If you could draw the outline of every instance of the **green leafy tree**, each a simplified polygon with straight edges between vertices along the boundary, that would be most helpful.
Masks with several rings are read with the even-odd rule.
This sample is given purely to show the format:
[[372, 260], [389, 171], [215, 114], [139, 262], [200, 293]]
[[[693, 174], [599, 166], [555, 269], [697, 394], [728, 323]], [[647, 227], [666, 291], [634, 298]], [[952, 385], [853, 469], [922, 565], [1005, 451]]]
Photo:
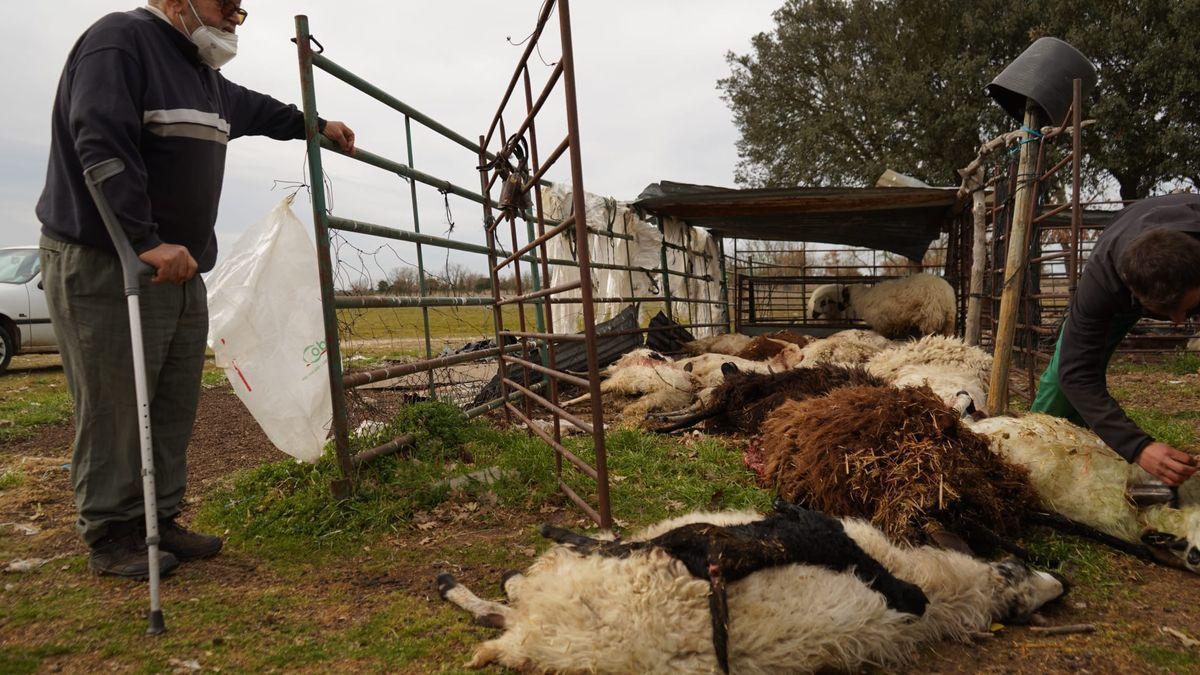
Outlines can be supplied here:
[[977, 145], [1014, 125], [984, 93], [984, 86], [1031, 42], [1042, 35], [1054, 35], [1072, 43], [1096, 62], [1102, 77], [1084, 112], [1101, 122], [1085, 137], [1089, 178], [1116, 180], [1125, 198], [1143, 197], [1167, 183], [1200, 182], [1200, 89], [1200, 43], [1193, 28], [1200, 24], [1200, 0], [1153, 0], [1135, 3], [1116, 0], [1033, 0], [1021, 4], [989, 0], [789, 0], [774, 14], [775, 30], [754, 36], [750, 53], [726, 55], [732, 73], [718, 84], [740, 131], [737, 181], [745, 186], [822, 185], [867, 185], [889, 167], [935, 184], [954, 184], [959, 180], [955, 171], [973, 158]]

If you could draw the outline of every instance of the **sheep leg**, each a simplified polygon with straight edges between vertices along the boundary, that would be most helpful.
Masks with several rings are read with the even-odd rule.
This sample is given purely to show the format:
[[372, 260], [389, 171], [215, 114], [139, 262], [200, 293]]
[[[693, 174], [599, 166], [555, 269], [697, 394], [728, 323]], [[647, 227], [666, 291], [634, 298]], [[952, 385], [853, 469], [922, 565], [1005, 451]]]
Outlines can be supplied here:
[[590, 399], [591, 396], [590, 392], [575, 398], [566, 401], [560, 402], [560, 407], [565, 408], [574, 405], [586, 402]]
[[715, 655], [722, 672], [729, 673], [728, 652], [728, 635], [729, 619], [728, 600], [726, 584], [718, 564], [710, 563], [708, 567], [710, 584], [709, 605], [712, 628], [712, 637]]
[[922, 616], [929, 600], [920, 587], [897, 578], [881, 564], [860, 548], [851, 540], [853, 547], [848, 564], [853, 566], [853, 574], [869, 587], [883, 595], [888, 606], [894, 610], [916, 616]]
[[1158, 562], [1151, 549], [1143, 544], [1135, 544], [1102, 532], [1084, 524], [1077, 522], [1055, 513], [1047, 513], [1035, 512], [1027, 515], [1025, 519], [1028, 523], [1046, 526], [1063, 533], [1086, 538], [1147, 562]]
[[507, 619], [511, 617], [513, 610], [502, 604], [481, 599], [456, 581], [451, 574], [442, 574], [437, 577], [437, 586], [440, 597], [460, 607], [472, 615], [476, 624], [494, 628], [505, 629]]

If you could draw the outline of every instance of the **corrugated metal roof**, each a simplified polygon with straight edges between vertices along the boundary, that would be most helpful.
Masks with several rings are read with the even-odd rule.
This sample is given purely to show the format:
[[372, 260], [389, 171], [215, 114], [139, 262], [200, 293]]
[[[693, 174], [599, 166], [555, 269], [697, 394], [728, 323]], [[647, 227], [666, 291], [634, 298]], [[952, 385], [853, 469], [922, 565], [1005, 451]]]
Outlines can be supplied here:
[[720, 236], [748, 239], [829, 243], [889, 251], [920, 262], [930, 245], [954, 218], [957, 197], [954, 190], [931, 188], [820, 188], [753, 189], [740, 190], [663, 181], [649, 185], [634, 203], [634, 207], [652, 215], [678, 218], [693, 226], [703, 227]]

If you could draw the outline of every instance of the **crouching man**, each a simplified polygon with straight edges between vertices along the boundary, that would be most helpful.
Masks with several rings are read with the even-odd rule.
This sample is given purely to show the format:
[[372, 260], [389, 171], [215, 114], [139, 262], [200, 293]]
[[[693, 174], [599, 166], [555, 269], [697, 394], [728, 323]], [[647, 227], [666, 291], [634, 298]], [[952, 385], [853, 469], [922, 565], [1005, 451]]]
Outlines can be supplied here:
[[[1106, 369], [1113, 352], [1131, 328], [1143, 316], [1169, 319], [1178, 325], [1200, 311], [1200, 194], [1175, 194], [1146, 199], [1123, 209], [1104, 230], [1085, 266], [1062, 329], [1054, 355], [1041, 380], [1031, 410], [1062, 417], [1092, 429], [1114, 451], [1169, 486], [1177, 486], [1197, 471], [1197, 459], [1149, 436], [1132, 421], [1106, 389]], [[1169, 501], [1173, 493], [1160, 486], [1160, 490], [1147, 490], [1147, 501]]]
[[[80, 531], [91, 550], [89, 567], [97, 573], [139, 578], [147, 576], [138, 426], [129, 331], [120, 264], [83, 179], [83, 169], [116, 156], [124, 162], [125, 171], [103, 184], [106, 196], [139, 257], [157, 271], [151, 282], [142, 284], [141, 309], [155, 459], [162, 573], [168, 573], [181, 562], [216, 555], [223, 545], [219, 538], [188, 531], [177, 522], [186, 485], [185, 454], [197, 410], [208, 322], [205, 286], [199, 274], [212, 269], [218, 253], [215, 226], [228, 140], [258, 134], [281, 140], [304, 138], [303, 114], [296, 108], [228, 81], [218, 70], [236, 54], [236, 28], [248, 18], [239, 0], [151, 0], [149, 6], [103, 17], [78, 39], [62, 72], [52, 113], [52, 134], [46, 184], [36, 209], [43, 230], [40, 248], [45, 291], [75, 409], [76, 432], [71, 470]], [[343, 123], [321, 121], [321, 132], [352, 153], [355, 135]]]

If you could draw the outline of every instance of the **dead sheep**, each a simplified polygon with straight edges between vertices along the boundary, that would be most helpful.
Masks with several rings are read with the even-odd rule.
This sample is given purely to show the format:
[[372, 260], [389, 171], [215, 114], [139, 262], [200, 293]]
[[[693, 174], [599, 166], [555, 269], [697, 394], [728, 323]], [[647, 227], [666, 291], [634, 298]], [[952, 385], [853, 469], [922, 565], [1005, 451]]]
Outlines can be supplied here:
[[837, 332], [825, 338], [815, 340], [809, 343], [800, 350], [803, 365], [808, 366], [820, 364], [830, 364], [846, 366], [863, 365], [878, 353], [892, 346], [892, 341], [872, 331], [857, 329], [850, 329]]
[[1139, 509], [1127, 498], [1126, 487], [1131, 481], [1144, 482], [1147, 475], [1140, 467], [1127, 463], [1093, 433], [1066, 420], [1042, 414], [1030, 414], [1019, 417], [999, 416], [968, 423], [973, 431], [988, 438], [993, 451], [1008, 461], [1028, 470], [1032, 485], [1046, 506], [1061, 515], [1129, 543], [1148, 545], [1159, 561], [1200, 574], [1200, 478], [1192, 477], [1179, 487], [1179, 509], [1165, 504]]
[[805, 399], [826, 394], [836, 388], [844, 386], [884, 386], [886, 382], [859, 367], [848, 367], [829, 364], [819, 364], [809, 367], [800, 367], [780, 373], [745, 373], [732, 369], [727, 372], [723, 383], [702, 397], [704, 402], [695, 411], [685, 411], [673, 416], [663, 416], [666, 425], [656, 430], [664, 432], [687, 428], [707, 419], [710, 430], [756, 433], [767, 416], [784, 401]]
[[916, 274], [902, 278], [882, 281], [873, 285], [859, 284], [830, 284], [821, 286], [814, 290], [809, 300], [809, 317], [813, 319], [862, 319], [875, 331], [889, 338], [896, 339], [937, 334], [953, 335], [957, 309], [953, 287], [941, 277], [927, 274]]
[[763, 360], [773, 357], [785, 349], [787, 344], [793, 344], [801, 348], [807, 345], [813, 338], [788, 331], [778, 331], [754, 337], [747, 347], [736, 354], [739, 358], [751, 360]]
[[[690, 405], [695, 399], [697, 388], [697, 380], [690, 371], [669, 360], [660, 361], [643, 354], [631, 352], [607, 369], [607, 376], [600, 384], [601, 395], [612, 395], [624, 399], [633, 399], [624, 405], [620, 413], [620, 418], [637, 423], [645, 419], [648, 414], [658, 411], [672, 411]], [[590, 401], [590, 394], [584, 394], [576, 398], [563, 402], [564, 407]]]
[[[728, 583], [728, 664], [737, 673], [811, 672], [826, 669], [853, 671], [869, 666], [896, 667], [913, 659], [921, 645], [944, 639], [965, 641], [989, 629], [993, 622], [1027, 619], [1035, 610], [1065, 593], [1061, 581], [1011, 560], [989, 564], [959, 553], [926, 547], [912, 548], [894, 545], [879, 531], [861, 520], [840, 520], [846, 536], [894, 577], [919, 587], [929, 602], [919, 618], [890, 608], [887, 599], [855, 574], [808, 563], [773, 566]], [[697, 578], [681, 560], [654, 546], [630, 551], [622, 557], [582, 553], [570, 546], [556, 545], [540, 556], [525, 573], [508, 577], [503, 585], [509, 604], [484, 601], [449, 578], [438, 579], [443, 597], [472, 613], [479, 622], [505, 630], [502, 635], [479, 646], [468, 666], [477, 668], [495, 664], [532, 672], [657, 673], [713, 673], [720, 667], [713, 648], [712, 591], [709, 580]], [[656, 524], [631, 539], [642, 543], [691, 525], [738, 526], [762, 521], [761, 514], [745, 512], [695, 513]]]
[[804, 360], [803, 350], [793, 344], [786, 344], [771, 358], [764, 360], [752, 360], [734, 356], [711, 353], [680, 359], [677, 364], [692, 373], [701, 388], [719, 386], [725, 379], [723, 368], [728, 363], [741, 372], [772, 373], [787, 371], [800, 366]]
[[752, 341], [752, 337], [736, 333], [727, 333], [694, 340], [683, 344], [684, 351], [689, 354], [696, 355], [709, 353], [722, 354], [732, 356], [737, 354], [747, 347]]
[[978, 347], [967, 345], [961, 338], [933, 335], [914, 341], [901, 343], [879, 352], [867, 362], [866, 367], [869, 372], [898, 387], [910, 386], [915, 387], [928, 386], [948, 404], [953, 404], [958, 392], [966, 392], [980, 409], [985, 402], [992, 363], [992, 356]]
[[1038, 503], [1026, 471], [991, 452], [988, 440], [960, 424], [959, 415], [926, 388], [840, 387], [823, 396], [783, 403], [767, 417], [753, 449], [761, 453], [762, 478], [786, 499], [839, 517], [865, 517], [891, 537], [914, 544], [937, 540], [945, 530], [986, 549], [995, 547], [994, 536], [1008, 534], [1022, 523], [1022, 517]]

